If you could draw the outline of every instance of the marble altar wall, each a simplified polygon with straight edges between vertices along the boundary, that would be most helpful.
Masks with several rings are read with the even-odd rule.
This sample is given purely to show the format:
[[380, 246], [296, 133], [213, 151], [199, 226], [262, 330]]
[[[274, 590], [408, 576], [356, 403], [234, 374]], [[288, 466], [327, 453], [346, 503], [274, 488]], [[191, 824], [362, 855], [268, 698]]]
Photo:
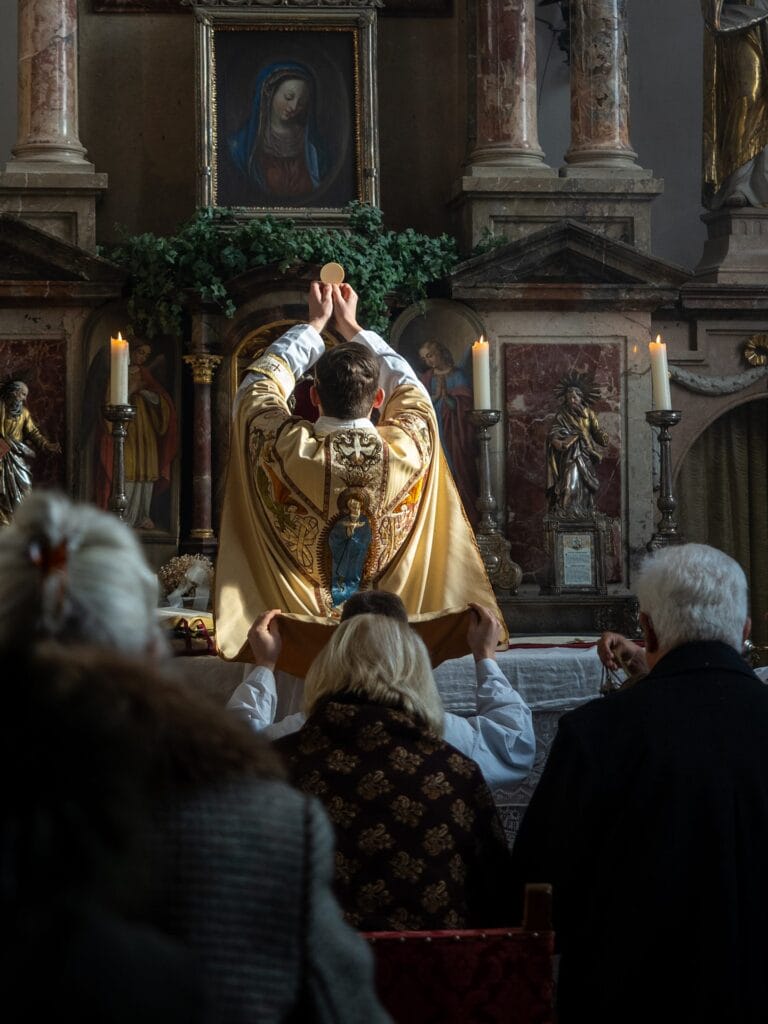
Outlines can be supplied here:
[[[545, 552], [542, 519], [547, 510], [546, 486], [547, 476], [546, 441], [554, 416], [562, 403], [555, 393], [556, 384], [565, 376], [575, 373], [592, 375], [601, 394], [592, 407], [610, 440], [605, 456], [597, 468], [600, 485], [595, 508], [613, 518], [620, 519], [622, 511], [622, 477], [621, 454], [623, 447], [621, 405], [622, 346], [619, 341], [597, 344], [549, 341], [503, 345], [505, 412], [507, 502], [510, 513], [508, 532], [512, 558], [520, 564], [527, 581], [541, 582], [548, 560]], [[607, 567], [606, 583], [621, 582], [621, 560], [616, 554], [622, 547], [614, 538], [614, 552]]]
[[653, 437], [644, 417], [652, 402], [647, 350], [651, 329], [650, 315], [642, 312], [510, 311], [494, 310], [481, 314], [491, 346], [492, 401], [508, 422], [492, 431], [491, 456], [494, 493], [499, 497], [501, 527], [512, 544], [511, 554], [526, 572], [522, 590], [538, 587], [536, 575], [543, 565], [543, 516], [546, 509], [546, 435], [559, 403], [553, 389], [567, 371], [594, 371], [601, 394], [594, 407], [611, 440], [598, 474], [600, 481], [598, 508], [616, 519], [612, 550], [607, 561], [607, 581], [612, 590], [622, 591], [633, 586], [634, 568], [654, 530]]

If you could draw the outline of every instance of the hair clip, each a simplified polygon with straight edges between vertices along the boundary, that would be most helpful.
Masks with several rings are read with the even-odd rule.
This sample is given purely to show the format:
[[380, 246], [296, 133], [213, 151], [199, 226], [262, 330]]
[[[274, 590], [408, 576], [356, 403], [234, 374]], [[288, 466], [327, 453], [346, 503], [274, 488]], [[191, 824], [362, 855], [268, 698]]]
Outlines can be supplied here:
[[57, 545], [53, 546], [45, 539], [36, 538], [30, 541], [27, 551], [28, 557], [31, 563], [40, 569], [43, 576], [48, 576], [51, 572], [62, 571], [66, 568], [68, 557], [68, 539], [61, 540]]

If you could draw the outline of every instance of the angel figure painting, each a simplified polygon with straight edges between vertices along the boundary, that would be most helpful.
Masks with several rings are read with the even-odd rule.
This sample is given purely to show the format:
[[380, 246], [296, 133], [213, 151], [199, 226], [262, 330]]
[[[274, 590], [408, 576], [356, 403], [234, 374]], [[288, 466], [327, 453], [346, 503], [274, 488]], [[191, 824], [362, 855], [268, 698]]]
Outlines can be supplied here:
[[420, 374], [421, 379], [430, 394], [437, 415], [438, 427], [442, 448], [460, 495], [466, 514], [472, 524], [476, 525], [478, 517], [476, 506], [478, 491], [477, 468], [475, 458], [475, 436], [469, 413], [473, 407], [473, 393], [471, 363], [471, 347], [467, 348], [458, 365], [449, 348], [439, 340], [429, 339], [418, 350], [424, 368]]

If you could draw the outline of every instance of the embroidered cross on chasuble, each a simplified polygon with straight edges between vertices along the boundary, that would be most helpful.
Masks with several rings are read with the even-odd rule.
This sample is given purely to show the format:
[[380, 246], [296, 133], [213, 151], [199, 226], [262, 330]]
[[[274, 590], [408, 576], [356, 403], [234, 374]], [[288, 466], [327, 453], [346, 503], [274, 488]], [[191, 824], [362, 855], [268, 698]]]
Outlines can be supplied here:
[[417, 381], [401, 383], [385, 401], [377, 427], [365, 419], [347, 423], [324, 418], [316, 425], [292, 416], [287, 403], [296, 381], [286, 360], [268, 350], [252, 366], [248, 386], [239, 394], [234, 417], [216, 577], [216, 632], [220, 653], [229, 660], [250, 661], [247, 632], [259, 613], [275, 607], [287, 614], [279, 621], [284, 650], [277, 668], [302, 676], [337, 624], [344, 600], [360, 589], [384, 589], [398, 594], [431, 652], [434, 662], [466, 654], [467, 603], [475, 602], [498, 608], [481, 557], [439, 444], [436, 419], [431, 401]]

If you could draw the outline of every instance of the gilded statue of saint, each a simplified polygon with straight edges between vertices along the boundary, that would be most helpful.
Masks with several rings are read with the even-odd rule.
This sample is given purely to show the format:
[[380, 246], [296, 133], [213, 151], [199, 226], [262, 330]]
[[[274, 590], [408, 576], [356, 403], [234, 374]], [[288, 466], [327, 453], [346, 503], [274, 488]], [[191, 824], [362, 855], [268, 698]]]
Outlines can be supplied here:
[[703, 204], [713, 210], [725, 206], [768, 206], [768, 15], [768, 0], [700, 0], [705, 21], [703, 158]]
[[60, 443], [49, 441], [37, 427], [26, 405], [29, 391], [26, 382], [19, 380], [8, 380], [0, 388], [0, 525], [8, 525], [11, 521], [16, 508], [33, 485], [30, 462], [38, 449], [59, 454], [62, 450]]
[[608, 435], [600, 428], [597, 416], [590, 406], [600, 393], [588, 375], [573, 374], [562, 379], [554, 390], [563, 403], [555, 416], [547, 437], [547, 495], [550, 512], [566, 518], [590, 518], [595, 508], [595, 498], [599, 485], [595, 469], [602, 459], [609, 440]]

